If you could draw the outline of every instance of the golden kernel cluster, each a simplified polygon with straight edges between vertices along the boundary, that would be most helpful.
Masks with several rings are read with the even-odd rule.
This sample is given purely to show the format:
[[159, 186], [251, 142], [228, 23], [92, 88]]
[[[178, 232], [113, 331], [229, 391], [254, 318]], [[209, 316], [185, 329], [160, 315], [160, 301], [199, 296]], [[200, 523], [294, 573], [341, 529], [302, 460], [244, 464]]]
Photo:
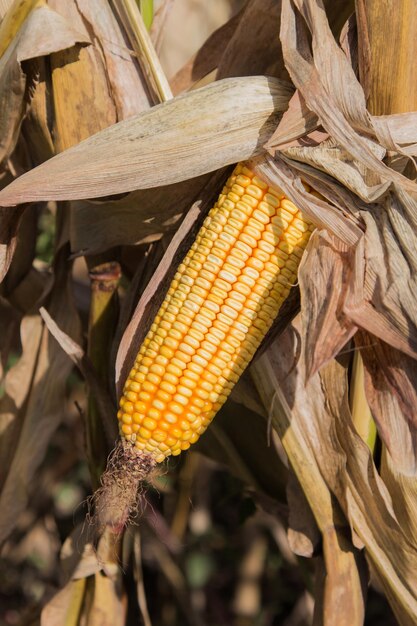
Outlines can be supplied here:
[[170, 455], [177, 455], [198, 440], [228, 396], [265, 336], [297, 277], [298, 266], [313, 227], [301, 214], [297, 207], [278, 190], [267, 185], [240, 163], [228, 180], [214, 207], [210, 211], [189, 252], [177, 270], [166, 297], [145, 339], [124, 387], [118, 414], [121, 435], [135, 445], [137, 449], [152, 454], [159, 463]]

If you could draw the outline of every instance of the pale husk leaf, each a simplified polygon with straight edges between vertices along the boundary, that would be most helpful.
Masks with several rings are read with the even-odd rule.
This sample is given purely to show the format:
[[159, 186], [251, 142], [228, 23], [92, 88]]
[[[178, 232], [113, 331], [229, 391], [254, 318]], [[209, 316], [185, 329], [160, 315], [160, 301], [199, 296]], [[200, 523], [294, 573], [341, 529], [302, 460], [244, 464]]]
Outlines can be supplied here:
[[[4, 206], [38, 198], [61, 200], [97, 197], [172, 183], [199, 175], [256, 155], [272, 132], [281, 113], [287, 106], [292, 90], [278, 81], [261, 77], [252, 77], [223, 80], [155, 107], [149, 111], [104, 130], [20, 177], [0, 193], [0, 205]], [[203, 148], [205, 159], [201, 158]]]

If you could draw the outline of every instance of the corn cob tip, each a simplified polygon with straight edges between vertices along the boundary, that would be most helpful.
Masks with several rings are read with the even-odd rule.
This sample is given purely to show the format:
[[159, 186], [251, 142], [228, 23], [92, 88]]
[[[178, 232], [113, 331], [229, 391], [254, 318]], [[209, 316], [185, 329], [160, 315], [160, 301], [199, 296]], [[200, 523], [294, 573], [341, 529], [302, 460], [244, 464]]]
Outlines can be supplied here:
[[140, 506], [141, 498], [141, 487], [146, 478], [150, 475], [156, 464], [154, 457], [148, 453], [139, 451], [126, 441], [122, 440], [117, 445], [109, 457], [106, 470], [101, 478], [101, 486], [94, 495], [94, 524], [99, 536], [108, 528], [116, 535], [120, 534], [130, 521], [132, 522]]

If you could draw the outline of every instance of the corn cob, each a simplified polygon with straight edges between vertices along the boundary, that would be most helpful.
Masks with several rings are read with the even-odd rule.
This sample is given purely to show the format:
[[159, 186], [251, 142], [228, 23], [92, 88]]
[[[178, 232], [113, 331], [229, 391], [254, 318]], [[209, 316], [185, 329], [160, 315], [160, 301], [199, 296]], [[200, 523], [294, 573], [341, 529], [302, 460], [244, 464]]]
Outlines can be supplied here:
[[292, 285], [296, 283], [298, 267], [313, 226], [281, 191], [266, 184], [243, 164], [238, 164], [228, 180], [216, 203], [209, 213], [190, 250], [178, 268], [167, 294], [145, 339], [125, 384], [118, 414], [120, 434], [140, 451], [151, 455], [157, 463], [190, 447], [206, 429], [251, 360], [273, 322]]

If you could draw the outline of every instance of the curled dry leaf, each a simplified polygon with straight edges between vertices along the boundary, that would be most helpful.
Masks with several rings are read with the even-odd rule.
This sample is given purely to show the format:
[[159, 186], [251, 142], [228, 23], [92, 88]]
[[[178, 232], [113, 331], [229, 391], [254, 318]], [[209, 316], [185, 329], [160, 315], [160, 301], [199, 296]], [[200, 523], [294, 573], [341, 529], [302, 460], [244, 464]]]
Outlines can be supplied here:
[[77, 7], [84, 18], [88, 21], [89, 25], [100, 44], [105, 59], [106, 75], [111, 87], [111, 95], [115, 102], [118, 120], [126, 119], [149, 108], [150, 104], [146, 84], [141, 74], [137, 60], [128, 46], [126, 39], [111, 8], [110, 3], [104, 0], [77, 0]]
[[[405, 190], [416, 193], [417, 187], [415, 183], [389, 167], [379, 160], [370, 148], [362, 133], [375, 135], [371, 117], [367, 111], [363, 90], [356, 78], [348, 59], [336, 42], [331, 32], [325, 13], [319, 5], [312, 0], [290, 2], [290, 0], [282, 0], [281, 39], [285, 63], [294, 84], [299, 91], [310, 111], [317, 115], [320, 122], [332, 138], [348, 153], [377, 177], [381, 183], [395, 183]], [[275, 145], [273, 137], [268, 144], [269, 149], [277, 148], [282, 139]], [[310, 31], [312, 37], [311, 46], [306, 28]]]
[[352, 278], [352, 263], [349, 257], [353, 252], [338, 239], [324, 231], [316, 232], [313, 235], [299, 271], [300, 290], [302, 295], [302, 318], [306, 339], [304, 354], [307, 378], [316, 373], [319, 369], [336, 355], [355, 333], [357, 328], [343, 312], [344, 303], [348, 293], [348, 285]]
[[[0, 193], [0, 205], [4, 206], [38, 198], [45, 198], [58, 200], [89, 198], [169, 184], [199, 175], [256, 155], [272, 132], [291, 95], [291, 89], [279, 81], [262, 77], [252, 77], [223, 80], [155, 107], [149, 111], [106, 129], [23, 175]], [[203, 146], [205, 158], [201, 158]]]

